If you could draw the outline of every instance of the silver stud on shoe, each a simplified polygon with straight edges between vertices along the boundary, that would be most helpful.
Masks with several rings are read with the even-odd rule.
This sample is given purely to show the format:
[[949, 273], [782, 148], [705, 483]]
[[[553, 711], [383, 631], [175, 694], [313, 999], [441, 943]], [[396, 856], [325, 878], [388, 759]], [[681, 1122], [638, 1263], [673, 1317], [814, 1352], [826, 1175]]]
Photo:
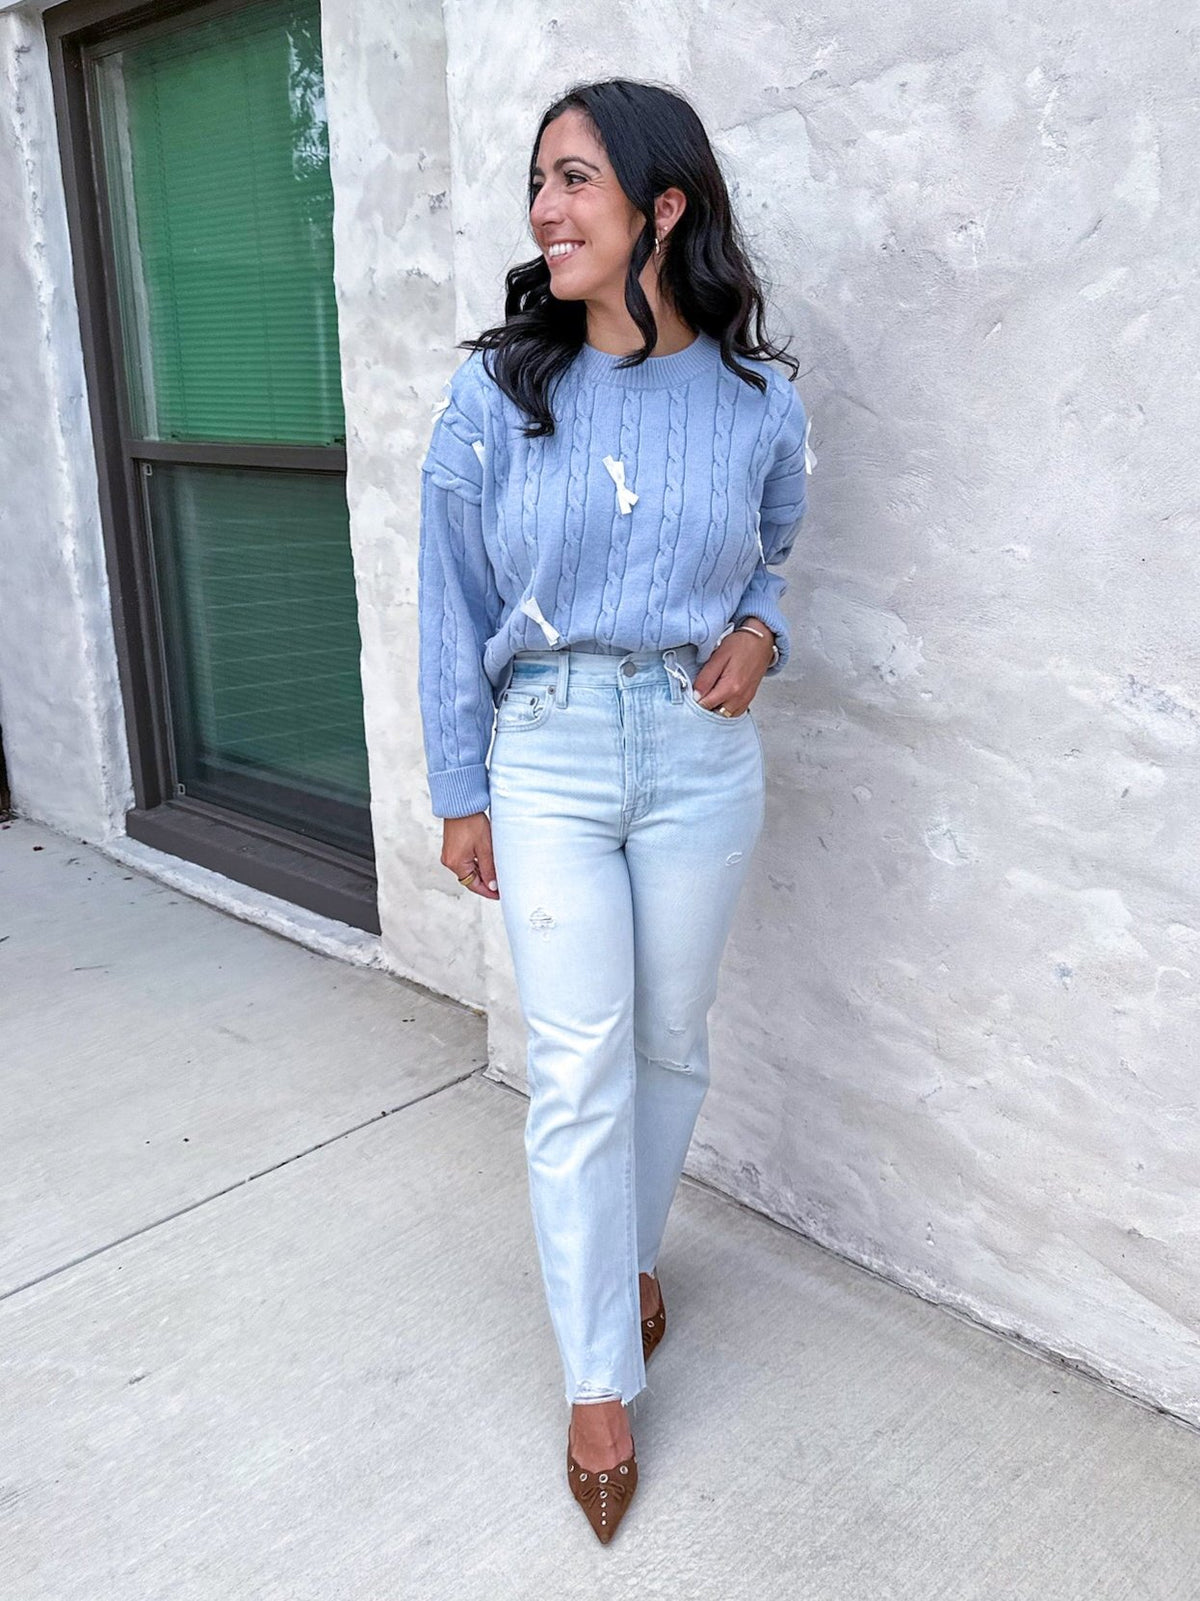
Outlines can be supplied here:
[[660, 1305], [658, 1311], [650, 1317], [642, 1319], [642, 1340], [644, 1361], [648, 1361], [660, 1342], [665, 1332], [666, 1323], [665, 1302], [663, 1301], [661, 1284], [658, 1285]]
[[[598, 1474], [590, 1474], [575, 1461], [568, 1444], [567, 1462], [569, 1486], [573, 1495], [582, 1508], [598, 1538], [605, 1544], [611, 1540], [637, 1486], [636, 1452], [612, 1469]], [[611, 1521], [607, 1518], [611, 1506], [614, 1515]]]

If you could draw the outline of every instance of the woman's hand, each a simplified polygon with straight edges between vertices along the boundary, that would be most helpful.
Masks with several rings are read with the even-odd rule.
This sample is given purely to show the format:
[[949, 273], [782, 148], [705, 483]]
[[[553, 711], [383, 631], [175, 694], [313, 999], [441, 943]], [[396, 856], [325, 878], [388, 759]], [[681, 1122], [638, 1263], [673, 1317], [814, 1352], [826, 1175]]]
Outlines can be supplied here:
[[696, 703], [708, 710], [716, 711], [722, 708], [734, 716], [741, 714], [749, 707], [773, 658], [774, 633], [765, 623], [752, 619], [766, 637], [762, 638], [746, 629], [735, 629], [720, 642], [695, 677]]
[[489, 816], [484, 812], [476, 812], [463, 817], [444, 819], [444, 834], [441, 862], [460, 879], [472, 875], [463, 887], [489, 900], [499, 899], [493, 858]]

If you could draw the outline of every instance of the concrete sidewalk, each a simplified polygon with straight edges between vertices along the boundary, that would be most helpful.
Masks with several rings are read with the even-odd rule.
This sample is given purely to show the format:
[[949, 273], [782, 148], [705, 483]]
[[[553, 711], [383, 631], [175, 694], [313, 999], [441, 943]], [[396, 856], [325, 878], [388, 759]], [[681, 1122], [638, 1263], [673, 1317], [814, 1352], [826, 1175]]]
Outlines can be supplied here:
[[566, 1490], [562, 1378], [537, 1275], [523, 1164], [524, 1098], [484, 1077], [485, 1025], [474, 1013], [384, 974], [324, 957], [191, 899], [91, 849], [21, 819], [0, 829], [0, 1023], [4, 1086], [0, 1332], [0, 1596], [5, 1601], [452, 1601], [620, 1597], [765, 1601], [1193, 1601], [1200, 1592], [1200, 1434], [889, 1285], [689, 1180], [683, 1181], [660, 1264], [670, 1327], [633, 1414], [642, 1484], [613, 1545], [601, 1548]]

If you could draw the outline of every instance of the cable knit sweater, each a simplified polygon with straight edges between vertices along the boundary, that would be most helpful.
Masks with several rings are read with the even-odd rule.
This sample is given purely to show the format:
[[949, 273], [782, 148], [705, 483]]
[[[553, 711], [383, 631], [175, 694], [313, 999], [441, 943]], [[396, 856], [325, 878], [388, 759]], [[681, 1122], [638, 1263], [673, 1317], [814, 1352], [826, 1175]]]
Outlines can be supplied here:
[[759, 617], [774, 631], [780, 655], [767, 674], [782, 672], [791, 651], [788, 625], [779, 603], [788, 583], [777, 569], [790, 553], [806, 506], [806, 475], [812, 465], [805, 408], [783, 371], [768, 362], [738, 357], [768, 379], [762, 394], [723, 365], [717, 340], [702, 332], [686, 349], [621, 370], [618, 357], [585, 344], [550, 393], [556, 434], [530, 440], [519, 431], [527, 417], [488, 376], [479, 350], [471, 353], [448, 381], [422, 465], [419, 558], [419, 696], [429, 788], [435, 816], [454, 817], [488, 809], [487, 765], [496, 705], [518, 652], [588, 645], [632, 650], [695, 643], [702, 663], [728, 631], [744, 618]]

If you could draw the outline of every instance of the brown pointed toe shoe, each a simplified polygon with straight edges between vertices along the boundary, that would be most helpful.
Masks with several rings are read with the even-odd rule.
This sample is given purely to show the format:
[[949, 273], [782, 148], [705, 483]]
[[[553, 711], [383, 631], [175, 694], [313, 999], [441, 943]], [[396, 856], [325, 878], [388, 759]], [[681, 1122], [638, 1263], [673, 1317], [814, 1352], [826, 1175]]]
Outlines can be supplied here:
[[661, 1340], [665, 1331], [666, 1323], [665, 1305], [662, 1296], [661, 1284], [659, 1287], [659, 1310], [651, 1316], [641, 1319], [642, 1340], [644, 1361], [648, 1361]]
[[574, 1458], [568, 1443], [567, 1464], [569, 1486], [574, 1497], [582, 1508], [599, 1540], [604, 1544], [610, 1541], [633, 1496], [638, 1480], [638, 1471], [635, 1451], [613, 1467], [603, 1470], [584, 1469]]

